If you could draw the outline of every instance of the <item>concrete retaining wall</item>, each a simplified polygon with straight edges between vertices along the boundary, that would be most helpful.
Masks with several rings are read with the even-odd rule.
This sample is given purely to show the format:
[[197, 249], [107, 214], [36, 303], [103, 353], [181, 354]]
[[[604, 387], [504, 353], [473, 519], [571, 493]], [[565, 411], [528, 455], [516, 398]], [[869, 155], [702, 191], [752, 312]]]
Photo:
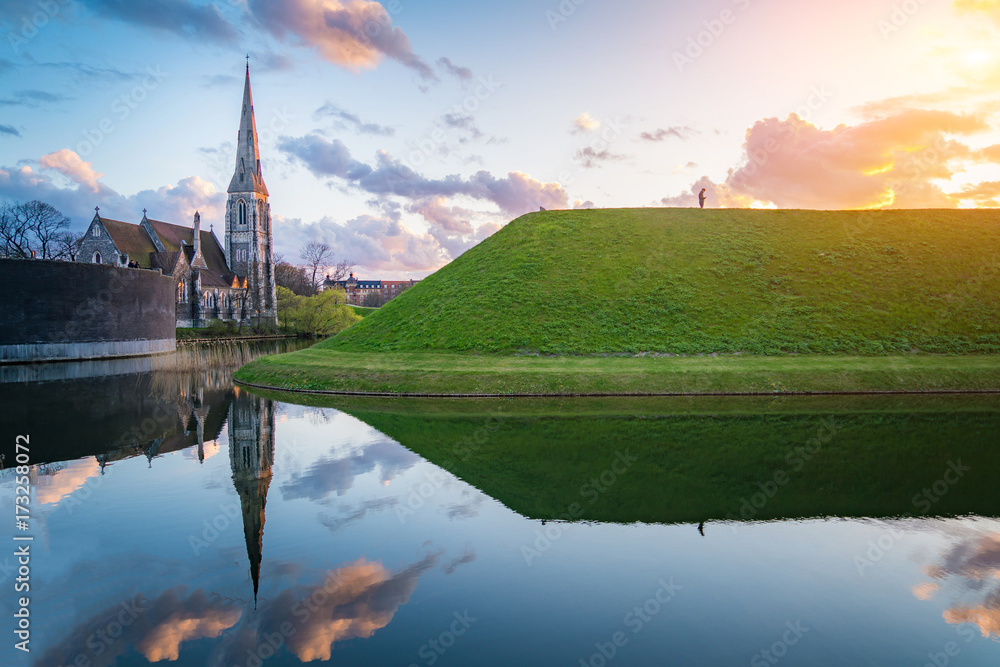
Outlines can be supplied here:
[[173, 351], [175, 347], [175, 316], [173, 279], [158, 272], [83, 263], [36, 260], [0, 260], [0, 363], [107, 358], [146, 355]]

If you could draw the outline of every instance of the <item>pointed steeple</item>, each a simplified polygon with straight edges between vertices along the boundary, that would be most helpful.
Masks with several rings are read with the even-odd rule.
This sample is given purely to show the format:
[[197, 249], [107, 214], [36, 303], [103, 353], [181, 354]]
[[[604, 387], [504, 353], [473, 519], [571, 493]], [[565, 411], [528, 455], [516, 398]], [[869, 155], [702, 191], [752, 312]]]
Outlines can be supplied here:
[[269, 194], [262, 178], [258, 146], [258, 139], [255, 121], [249, 73], [249, 63], [247, 63], [245, 83], [237, 146], [237, 157], [234, 175], [228, 189], [228, 193], [255, 192], [265, 195]]

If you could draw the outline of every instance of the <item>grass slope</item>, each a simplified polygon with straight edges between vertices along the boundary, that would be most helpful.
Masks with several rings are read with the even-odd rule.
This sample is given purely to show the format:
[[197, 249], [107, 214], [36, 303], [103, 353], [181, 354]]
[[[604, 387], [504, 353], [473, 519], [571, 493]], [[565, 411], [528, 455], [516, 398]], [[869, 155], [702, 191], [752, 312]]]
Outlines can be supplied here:
[[1000, 352], [1000, 216], [996, 211], [920, 210], [865, 212], [653, 209], [540, 212], [521, 217], [346, 332], [320, 345], [329, 349], [382, 351], [397, 350], [443, 350], [497, 353], [586, 354], [656, 352], [682, 354], [747, 352], [756, 354], [815, 353]]

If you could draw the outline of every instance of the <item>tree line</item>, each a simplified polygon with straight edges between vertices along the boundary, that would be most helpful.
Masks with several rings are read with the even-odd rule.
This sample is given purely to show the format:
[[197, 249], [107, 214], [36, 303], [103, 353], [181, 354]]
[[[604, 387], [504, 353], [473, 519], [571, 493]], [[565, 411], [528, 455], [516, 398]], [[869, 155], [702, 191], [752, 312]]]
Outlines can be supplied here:
[[44, 259], [57, 260], [62, 259], [75, 260], [78, 246], [83, 237], [71, 233], [69, 229], [70, 219], [48, 203], [35, 200], [26, 202], [0, 203], [0, 257], [14, 259]]

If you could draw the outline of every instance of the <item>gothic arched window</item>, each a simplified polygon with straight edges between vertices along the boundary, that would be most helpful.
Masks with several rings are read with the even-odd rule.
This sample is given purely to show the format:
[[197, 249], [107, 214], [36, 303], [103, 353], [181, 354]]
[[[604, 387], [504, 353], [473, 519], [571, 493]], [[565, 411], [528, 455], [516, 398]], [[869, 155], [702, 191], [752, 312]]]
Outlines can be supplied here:
[[238, 205], [238, 219], [239, 225], [244, 226], [247, 224], [247, 216], [246, 205], [244, 201], [240, 198]]
[[97, 264], [101, 264], [102, 262], [102, 258], [100, 252], [95, 252], [93, 256], [93, 263]]

